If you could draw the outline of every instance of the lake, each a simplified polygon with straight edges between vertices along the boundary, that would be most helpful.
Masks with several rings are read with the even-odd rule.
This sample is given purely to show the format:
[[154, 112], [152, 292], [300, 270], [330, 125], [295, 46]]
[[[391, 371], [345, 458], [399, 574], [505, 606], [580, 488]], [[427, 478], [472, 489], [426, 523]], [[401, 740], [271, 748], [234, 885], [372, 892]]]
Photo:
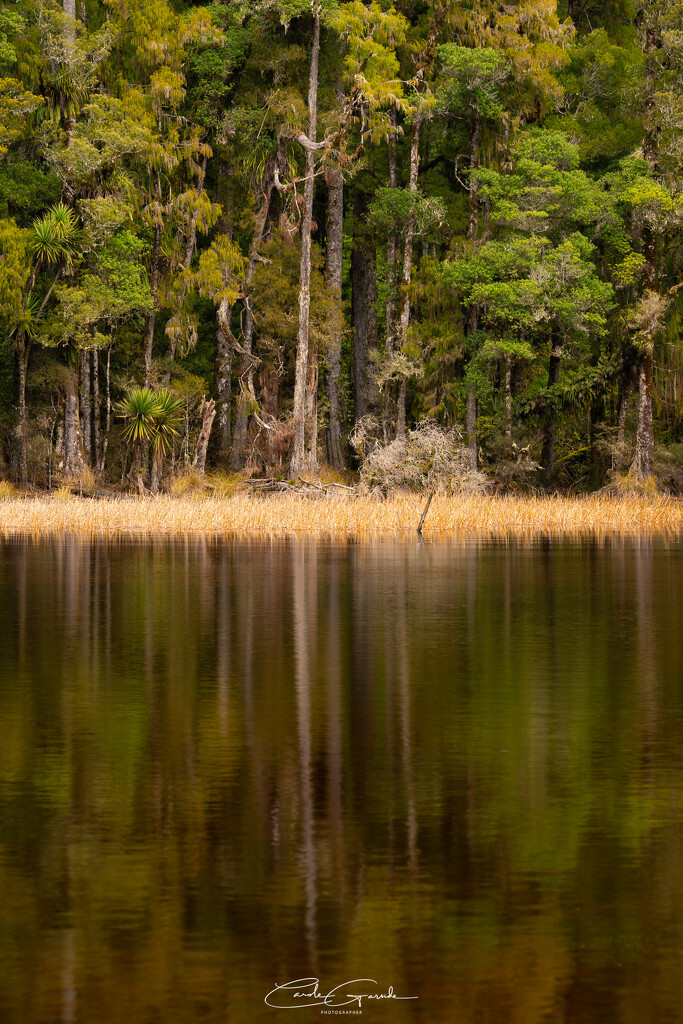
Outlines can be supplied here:
[[1, 1024], [176, 1024], [358, 1018], [367, 1022], [647, 1024], [683, 1019], [683, 549], [680, 542], [654, 539], [511, 544], [342, 544], [300, 541], [79, 541], [3, 541], [0, 550], [0, 1015]]

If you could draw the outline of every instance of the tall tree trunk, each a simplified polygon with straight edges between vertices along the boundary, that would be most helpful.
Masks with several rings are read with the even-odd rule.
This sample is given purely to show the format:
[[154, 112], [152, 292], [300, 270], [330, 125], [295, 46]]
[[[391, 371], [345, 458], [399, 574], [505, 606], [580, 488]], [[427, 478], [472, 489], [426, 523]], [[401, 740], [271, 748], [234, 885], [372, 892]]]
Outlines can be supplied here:
[[304, 425], [305, 423], [305, 462], [308, 467], [315, 468], [318, 464], [318, 398], [319, 364], [317, 345], [309, 339], [309, 349], [306, 380]]
[[479, 167], [480, 117], [476, 112], [470, 140], [470, 167], [469, 208], [468, 239], [474, 243], [478, 236], [479, 186], [474, 175]]
[[[553, 407], [546, 408], [542, 454], [542, 464], [544, 468], [545, 481], [548, 486], [552, 485], [554, 469], [554, 455], [556, 424], [556, 415]], [[560, 341], [554, 333], [551, 338], [551, 351], [549, 359], [548, 380], [548, 388], [556, 385], [559, 381], [561, 354], [561, 348]]]
[[373, 241], [368, 238], [367, 255], [367, 276], [368, 280], [367, 293], [367, 351], [366, 374], [368, 394], [368, 406], [371, 413], [377, 413], [379, 401], [379, 392], [377, 382], [378, 319], [377, 308], [378, 295], [377, 290], [376, 259], [376, 249]]
[[83, 470], [83, 460], [82, 443], [78, 410], [78, 391], [77, 374], [72, 374], [69, 379], [67, 386], [64, 420], [64, 446], [63, 475], [68, 478], [78, 478]]
[[23, 332], [19, 331], [15, 345], [17, 393], [17, 428], [19, 479], [22, 487], [26, 487], [28, 483], [28, 432], [26, 394], [26, 380], [29, 349], [25, 343]]
[[[480, 119], [476, 112], [470, 140], [470, 169], [471, 175], [469, 191], [469, 209], [468, 240], [475, 245], [478, 237], [479, 187], [474, 175], [479, 166], [479, 153]], [[476, 384], [472, 381], [469, 386], [466, 402], [466, 424], [467, 444], [470, 454], [472, 469], [476, 471], [478, 463], [477, 424], [477, 397]], [[469, 317], [468, 334], [475, 335], [478, 328], [478, 311], [476, 306], [472, 306]]]
[[619, 406], [617, 440], [617, 453], [614, 468], [620, 471], [624, 469], [625, 463], [624, 453], [625, 447], [625, 431], [626, 421], [630, 399], [630, 391], [625, 388], [621, 395]]
[[630, 467], [630, 472], [642, 479], [652, 474], [653, 463], [654, 443], [652, 415], [653, 373], [653, 353], [650, 346], [642, 358], [639, 372], [638, 387], [638, 413], [634, 457]]
[[399, 383], [397, 406], [396, 431], [396, 438], [401, 439], [405, 438], [406, 428], [406, 408], [407, 384], [405, 376], [401, 376]]
[[92, 367], [92, 464], [97, 471], [99, 464], [101, 425], [100, 400], [99, 371], [99, 352], [95, 348], [92, 353], [93, 366]]
[[86, 465], [93, 466], [92, 439], [91, 372], [90, 367], [90, 351], [83, 348], [80, 353], [80, 372], [79, 379], [80, 401], [80, 417], [84, 456]]
[[159, 285], [161, 236], [162, 231], [160, 205], [161, 207], [161, 179], [158, 171], [155, 175], [155, 202], [156, 206], [151, 260], [150, 289], [152, 306], [146, 321], [144, 336], [144, 387], [150, 387], [153, 346]]
[[[397, 338], [398, 348], [402, 350], [406, 343], [410, 318], [410, 296], [409, 291], [411, 279], [415, 215], [413, 207], [408, 219], [403, 255], [402, 288]], [[414, 118], [411, 140], [409, 189], [414, 195], [417, 191], [419, 162], [419, 145], [421, 122], [421, 116], [418, 110]], [[403, 376], [400, 382], [398, 400], [396, 437], [401, 438], [405, 437], [406, 419], [406, 380]]]
[[508, 443], [508, 447], [511, 447], [512, 441], [512, 357], [508, 354], [506, 358], [505, 379], [505, 398], [506, 420], [506, 439]]
[[205, 471], [207, 453], [211, 430], [216, 413], [216, 405], [215, 400], [211, 399], [208, 402], [204, 396], [200, 410], [201, 426], [193, 461], [193, 468], [203, 475]]
[[[634, 457], [629, 471], [642, 479], [651, 474], [654, 444], [652, 405], [653, 385], [653, 345], [649, 345], [642, 357], [639, 371], [636, 440]], [[652, 121], [656, 107], [656, 92], [657, 54], [660, 44], [656, 27], [651, 24], [647, 27], [645, 36], [646, 80], [646, 111], [643, 153], [654, 175], [657, 171], [658, 161], [656, 126]], [[644, 247], [647, 257], [644, 276], [646, 288], [658, 292], [656, 247], [652, 229], [646, 227], [646, 241]]]
[[[293, 423], [295, 433], [291, 461], [291, 474], [296, 476], [303, 470], [306, 456], [305, 416], [306, 388], [308, 373], [311, 253], [311, 238], [314, 183], [314, 151], [306, 149], [306, 178], [304, 196], [304, 208], [301, 237], [301, 252], [299, 302], [299, 318], [294, 396]], [[317, 115], [318, 66], [320, 41], [320, 20], [317, 14], [314, 18], [309, 80], [308, 101], [309, 115], [308, 138], [310, 142], [316, 142]]]
[[[386, 323], [385, 357], [388, 364], [393, 357], [396, 328], [395, 298], [397, 249], [395, 232], [390, 229], [387, 240], [387, 260], [386, 281], [387, 295], [385, 311]], [[389, 113], [389, 118], [392, 130], [388, 138], [388, 157], [389, 187], [393, 189], [397, 187], [396, 128], [396, 110], [392, 107]], [[392, 398], [391, 389], [387, 386], [384, 391], [383, 414], [383, 428], [385, 445], [389, 443], [393, 434]]]
[[163, 453], [160, 447], [153, 452], [150, 480], [150, 494], [157, 495], [159, 491], [159, 487], [161, 482], [163, 469]]
[[[387, 241], [387, 264], [386, 281], [387, 289], [386, 312], [386, 341], [385, 346], [386, 356], [389, 360], [393, 353], [395, 325], [395, 304], [394, 300], [396, 249], [396, 233], [390, 230]], [[397, 185], [396, 136], [396, 111], [393, 107], [389, 113], [389, 117], [392, 129], [388, 142], [389, 188], [395, 189]]]
[[217, 427], [217, 453], [219, 460], [227, 459], [231, 438], [231, 381], [234, 340], [230, 326], [231, 308], [225, 299], [219, 306], [216, 316], [214, 356], [214, 399], [216, 403]]
[[472, 470], [476, 470], [478, 463], [477, 432], [477, 398], [476, 385], [471, 384], [468, 391], [466, 399], [466, 405], [465, 424], [467, 445], [470, 455], [470, 464]]
[[262, 200], [250, 248], [244, 283], [244, 325], [242, 343], [243, 354], [240, 363], [238, 377], [240, 388], [240, 393], [237, 399], [231, 467], [235, 471], [242, 469], [245, 461], [249, 415], [256, 402], [253, 381], [253, 371], [254, 363], [251, 356], [253, 344], [253, 310], [249, 290], [253, 281], [259, 248], [263, 240], [267, 224], [273, 190], [275, 186], [274, 179], [275, 166], [281, 158], [279, 151], [275, 163], [268, 165], [264, 174]]
[[342, 327], [341, 311], [342, 303], [343, 237], [343, 204], [344, 184], [342, 172], [338, 170], [330, 173], [328, 177], [327, 268], [327, 282], [337, 307], [338, 319], [327, 355], [327, 391], [329, 410], [329, 424], [327, 432], [327, 456], [329, 464], [337, 470], [342, 470], [344, 464], [341, 439], [341, 361]]
[[357, 421], [368, 413], [367, 347], [368, 343], [368, 299], [369, 269], [366, 248], [367, 195], [355, 188], [353, 201], [354, 231], [351, 259], [352, 310], [351, 314], [353, 331], [352, 342], [352, 377], [354, 420]]

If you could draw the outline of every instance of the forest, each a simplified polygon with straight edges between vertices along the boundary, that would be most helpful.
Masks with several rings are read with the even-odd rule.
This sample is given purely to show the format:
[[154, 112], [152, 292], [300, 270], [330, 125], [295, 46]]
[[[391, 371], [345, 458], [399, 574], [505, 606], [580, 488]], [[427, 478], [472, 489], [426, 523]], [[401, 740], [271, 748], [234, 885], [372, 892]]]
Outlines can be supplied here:
[[435, 465], [449, 486], [584, 492], [620, 483], [683, 492], [683, 241], [683, 0], [431, 0], [348, 0], [217, 0], [205, 5], [166, 0], [4, 0], [0, 13], [0, 476], [24, 488], [45, 489], [67, 480], [155, 493], [198, 477], [295, 479], [315, 471], [388, 488], [417, 484]]

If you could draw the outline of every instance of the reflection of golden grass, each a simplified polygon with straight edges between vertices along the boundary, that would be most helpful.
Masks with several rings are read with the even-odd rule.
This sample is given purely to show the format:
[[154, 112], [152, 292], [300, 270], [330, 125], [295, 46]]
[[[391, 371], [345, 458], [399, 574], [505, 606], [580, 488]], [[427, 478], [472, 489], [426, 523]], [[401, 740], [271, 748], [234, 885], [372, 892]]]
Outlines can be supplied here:
[[[317, 500], [293, 494], [258, 497], [240, 492], [228, 497], [170, 497], [100, 500], [76, 497], [56, 501], [52, 498], [8, 498], [0, 503], [0, 535], [59, 533], [181, 535], [189, 532], [267, 536], [300, 535], [341, 538], [414, 537], [424, 497], [401, 494], [382, 500], [374, 498], [323, 497]], [[535, 497], [435, 496], [424, 527], [424, 537], [473, 536], [532, 536], [536, 534], [632, 534], [655, 531], [676, 532], [683, 530], [683, 502], [663, 496], [614, 498], [603, 495], [583, 498]]]

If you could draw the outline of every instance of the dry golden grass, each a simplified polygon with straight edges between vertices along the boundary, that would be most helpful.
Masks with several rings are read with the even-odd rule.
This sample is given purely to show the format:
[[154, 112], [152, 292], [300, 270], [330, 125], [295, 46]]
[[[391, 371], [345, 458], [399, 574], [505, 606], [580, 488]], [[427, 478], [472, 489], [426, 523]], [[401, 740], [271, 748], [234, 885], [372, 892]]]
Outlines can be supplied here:
[[[327, 496], [317, 500], [293, 494], [256, 497], [241, 492], [227, 497], [174, 497], [106, 499], [67, 497], [58, 493], [57, 497], [13, 497], [0, 502], [0, 533], [5, 536], [75, 533], [86, 535], [182, 535], [194, 533], [251, 536], [312, 536], [342, 539], [414, 538], [424, 497], [402, 494], [382, 500], [371, 497], [355, 498]], [[636, 534], [648, 532], [679, 533], [683, 528], [683, 502], [664, 496], [631, 496], [614, 498], [604, 495], [583, 498], [531, 497], [435, 496], [424, 527], [424, 538], [509, 537], [532, 537], [536, 535]]]

